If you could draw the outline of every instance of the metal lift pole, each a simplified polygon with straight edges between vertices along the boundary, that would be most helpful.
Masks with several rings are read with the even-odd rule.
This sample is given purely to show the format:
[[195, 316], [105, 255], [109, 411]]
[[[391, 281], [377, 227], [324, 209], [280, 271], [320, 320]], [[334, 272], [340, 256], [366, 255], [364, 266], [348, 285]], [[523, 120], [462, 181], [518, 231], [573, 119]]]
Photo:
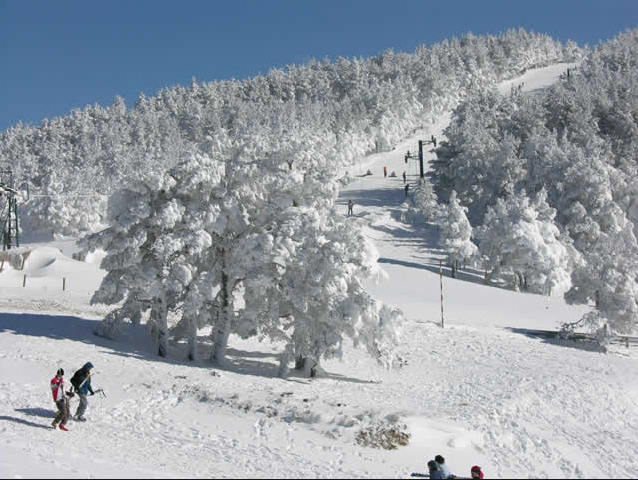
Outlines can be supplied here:
[[423, 153], [423, 141], [419, 139], [418, 143], [419, 147], [419, 154], [418, 154], [420, 170], [420, 178], [423, 179], [424, 177]]

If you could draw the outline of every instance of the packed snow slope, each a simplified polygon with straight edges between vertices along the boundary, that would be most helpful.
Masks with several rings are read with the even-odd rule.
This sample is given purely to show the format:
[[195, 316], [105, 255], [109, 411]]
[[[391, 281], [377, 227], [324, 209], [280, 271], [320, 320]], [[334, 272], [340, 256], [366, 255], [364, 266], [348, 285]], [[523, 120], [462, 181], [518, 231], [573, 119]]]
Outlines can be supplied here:
[[[143, 327], [129, 329], [124, 337], [114, 342], [95, 337], [91, 331], [105, 311], [87, 304], [103, 275], [97, 257], [83, 263], [71, 259], [72, 243], [35, 244], [23, 271], [7, 269], [0, 274], [0, 437], [0, 476], [5, 478], [206, 477], [250, 478], [295, 477], [407, 478], [411, 472], [424, 472], [428, 460], [441, 453], [455, 475], [468, 476], [471, 465], [482, 465], [487, 478], [630, 478], [638, 473], [638, 350], [618, 347], [606, 354], [584, 344], [531, 338], [518, 328], [543, 328], [579, 318], [585, 307], [569, 307], [560, 298], [523, 294], [482, 285], [480, 272], [465, 272], [459, 280], [443, 277], [446, 329], [437, 325], [441, 317], [438, 266], [443, 254], [437, 247], [437, 233], [433, 226], [401, 223], [401, 204], [405, 198], [401, 173], [406, 170], [410, 183], [416, 180], [415, 166], [403, 163], [405, 150], [416, 151], [418, 138], [439, 137], [449, 118], [445, 119], [407, 140], [391, 152], [367, 157], [357, 168], [374, 174], [354, 181], [339, 198], [345, 215], [347, 199], [355, 200], [355, 215], [367, 223], [368, 233], [376, 242], [387, 277], [369, 286], [380, 299], [404, 309], [407, 320], [401, 352], [405, 365], [398, 371], [384, 371], [359, 350], [347, 347], [345, 361], [326, 361], [327, 378], [276, 378], [278, 360], [270, 344], [232, 339], [228, 369], [213, 369], [206, 361], [186, 362], [183, 344], [172, 345], [170, 361], [153, 356]], [[50, 429], [54, 409], [48, 384], [59, 366], [67, 370], [67, 379], [88, 360], [96, 366], [93, 388], [103, 388], [108, 396], [91, 396], [87, 423], [69, 422], [69, 433]], [[373, 432], [383, 427], [410, 434], [408, 445], [392, 451], [357, 444], [361, 431]], [[566, 64], [527, 73], [524, 88], [537, 89], [556, 80]], [[208, 332], [200, 331], [205, 359]], [[398, 176], [383, 178], [383, 166]], [[69, 282], [62, 292], [62, 278]]]

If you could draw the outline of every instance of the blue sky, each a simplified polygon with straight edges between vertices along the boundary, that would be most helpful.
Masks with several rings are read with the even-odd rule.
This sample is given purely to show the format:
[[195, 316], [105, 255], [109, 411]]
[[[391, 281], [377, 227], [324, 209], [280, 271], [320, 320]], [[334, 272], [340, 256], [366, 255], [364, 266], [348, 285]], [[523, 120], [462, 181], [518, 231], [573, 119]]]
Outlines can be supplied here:
[[302, 63], [312, 58], [367, 57], [392, 47], [396, 51], [412, 52], [419, 44], [429, 44], [471, 31], [476, 34], [495, 33], [518, 27], [548, 34], [563, 41], [572, 39], [581, 44], [595, 45], [626, 29], [638, 27], [638, 0], [523, 1], [517, 0], [428, 1], [332, 0], [311, 1], [297, 0], [184, 0], [117, 0], [95, 1], [0, 0], [0, 79], [0, 132], [19, 122], [38, 125], [42, 119], [66, 115], [73, 109], [94, 103], [109, 105], [115, 95], [122, 95], [130, 108], [140, 92], [153, 96], [160, 88], [188, 84], [193, 76], [199, 81], [250, 77], [276, 67]]

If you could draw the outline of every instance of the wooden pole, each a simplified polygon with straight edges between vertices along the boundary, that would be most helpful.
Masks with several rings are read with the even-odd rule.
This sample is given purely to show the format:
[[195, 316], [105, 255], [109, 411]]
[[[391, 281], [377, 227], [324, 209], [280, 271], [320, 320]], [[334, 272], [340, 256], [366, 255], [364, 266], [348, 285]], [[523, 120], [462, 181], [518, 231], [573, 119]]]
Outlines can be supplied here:
[[444, 328], [444, 319], [443, 300], [443, 287], [442, 276], [443, 278], [442, 271], [442, 260], [440, 260], [440, 281], [441, 301], [441, 327]]
[[26, 278], [27, 278], [26, 274], [24, 274], [23, 279], [23, 288], [26, 287]]
[[66, 279], [67, 278], [63, 277], [63, 291], [65, 291], [66, 283]]

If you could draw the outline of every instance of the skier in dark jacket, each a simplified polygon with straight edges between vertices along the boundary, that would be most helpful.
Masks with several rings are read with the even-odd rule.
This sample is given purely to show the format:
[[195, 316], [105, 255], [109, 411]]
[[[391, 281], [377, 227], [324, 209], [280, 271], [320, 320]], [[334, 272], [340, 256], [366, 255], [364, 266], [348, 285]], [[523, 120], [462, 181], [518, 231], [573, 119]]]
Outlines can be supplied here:
[[86, 421], [84, 414], [87, 410], [88, 404], [87, 395], [94, 395], [94, 392], [91, 386], [91, 371], [94, 367], [92, 363], [87, 362], [82, 368], [75, 373], [71, 380], [71, 382], [79, 396], [80, 403], [73, 419], [77, 421]]
[[435, 480], [433, 479], [437, 479], [441, 480], [446, 478], [440, 470], [438, 464], [434, 460], [430, 460], [427, 465], [428, 465], [429, 472], [430, 476], [429, 478]]
[[444, 459], [445, 458], [440, 455], [436, 455], [438, 456], [435, 456], [435, 463], [436, 461], [438, 467], [442, 474], [443, 478], [448, 479], [452, 479], [456, 477], [450, 473]]

